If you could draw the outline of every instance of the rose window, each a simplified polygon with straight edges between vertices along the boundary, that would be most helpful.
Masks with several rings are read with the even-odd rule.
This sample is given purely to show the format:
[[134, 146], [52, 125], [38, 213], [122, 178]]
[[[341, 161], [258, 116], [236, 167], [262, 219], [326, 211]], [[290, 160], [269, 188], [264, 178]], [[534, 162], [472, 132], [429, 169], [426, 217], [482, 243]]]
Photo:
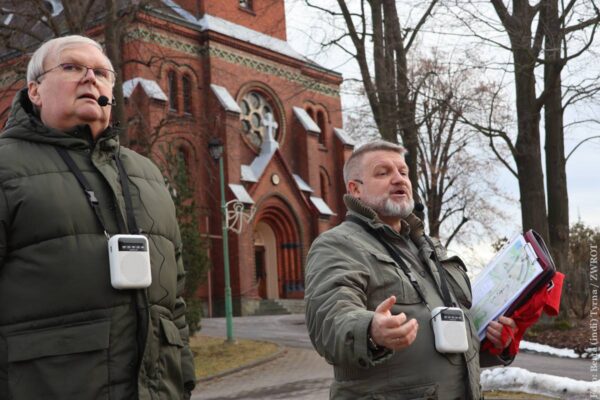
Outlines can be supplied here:
[[[265, 126], [266, 115], [270, 113], [273, 119], [275, 117], [272, 108], [268, 103], [264, 96], [257, 92], [249, 92], [244, 96], [240, 102], [241, 113], [240, 117], [242, 126], [242, 131], [248, 142], [251, 146], [258, 150], [261, 146], [267, 134], [267, 126]], [[276, 129], [273, 133], [274, 139], [277, 140], [279, 135]]]

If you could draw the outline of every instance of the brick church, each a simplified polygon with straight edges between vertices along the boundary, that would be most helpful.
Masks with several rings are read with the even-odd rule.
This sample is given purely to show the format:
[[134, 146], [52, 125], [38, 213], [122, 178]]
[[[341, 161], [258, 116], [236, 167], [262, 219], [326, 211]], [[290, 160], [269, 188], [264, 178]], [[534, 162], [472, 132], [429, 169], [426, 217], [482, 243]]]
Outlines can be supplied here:
[[[228, 233], [231, 285], [235, 315], [252, 315], [264, 299], [287, 301], [303, 298], [305, 257], [311, 243], [318, 234], [338, 224], [344, 216], [342, 165], [353, 149], [353, 142], [343, 133], [340, 94], [341, 75], [318, 65], [293, 49], [287, 42], [284, 0], [161, 0], [160, 5], [143, 9], [128, 23], [122, 48], [123, 72], [123, 91], [128, 119], [130, 147], [151, 146], [153, 152], [166, 142], [183, 156], [202, 216], [198, 222], [199, 231], [210, 238], [210, 257], [212, 264], [207, 283], [198, 289], [208, 315], [224, 315], [224, 282], [219, 165], [208, 153], [209, 142], [219, 139], [224, 146], [223, 157], [226, 202], [238, 200], [247, 215], [254, 210], [254, 218], [234, 227]], [[4, 87], [0, 110], [4, 123], [14, 91], [24, 86], [24, 82], [7, 84], [14, 73], [10, 56], [5, 53], [0, 70], [0, 86]], [[59, 17], [62, 10], [61, 1], [46, 1], [50, 13]], [[98, 24], [87, 32], [103, 43], [104, 27]], [[4, 10], [2, 25], [13, 23], [9, 10]], [[227, 210], [235, 217], [231, 205]]]

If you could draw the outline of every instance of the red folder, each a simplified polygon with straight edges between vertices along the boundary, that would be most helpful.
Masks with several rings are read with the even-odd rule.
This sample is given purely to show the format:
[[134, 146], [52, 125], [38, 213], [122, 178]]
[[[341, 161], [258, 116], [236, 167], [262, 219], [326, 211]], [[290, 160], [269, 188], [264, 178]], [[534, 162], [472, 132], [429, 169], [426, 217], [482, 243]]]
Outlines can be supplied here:
[[552, 279], [556, 273], [556, 267], [548, 249], [541, 236], [533, 230], [528, 230], [523, 236], [526, 242], [530, 244], [534, 252], [538, 262], [543, 271], [540, 275], [535, 278], [519, 296], [509, 307], [504, 313], [504, 315], [509, 316], [513, 314], [515, 310], [519, 308], [529, 300], [533, 294], [546, 285], [551, 284]]

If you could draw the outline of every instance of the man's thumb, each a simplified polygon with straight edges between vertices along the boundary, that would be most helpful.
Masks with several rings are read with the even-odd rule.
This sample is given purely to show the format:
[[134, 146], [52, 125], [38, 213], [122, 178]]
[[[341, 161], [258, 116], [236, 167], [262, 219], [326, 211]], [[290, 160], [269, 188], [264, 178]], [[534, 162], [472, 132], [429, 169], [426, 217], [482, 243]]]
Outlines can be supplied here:
[[392, 307], [395, 303], [396, 301], [396, 297], [392, 295], [378, 305], [375, 311], [377, 313], [389, 313]]

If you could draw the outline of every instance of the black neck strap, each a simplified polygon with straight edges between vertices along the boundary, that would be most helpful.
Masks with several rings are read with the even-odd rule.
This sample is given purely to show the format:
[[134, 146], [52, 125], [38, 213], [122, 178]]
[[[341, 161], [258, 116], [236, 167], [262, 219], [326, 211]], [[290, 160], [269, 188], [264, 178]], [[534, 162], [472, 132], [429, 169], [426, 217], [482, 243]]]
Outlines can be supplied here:
[[[73, 174], [82, 188], [101, 226], [106, 237], [110, 238], [99, 206], [99, 202], [89, 183], [68, 152], [63, 147], [55, 147], [57, 151], [69, 169]], [[129, 233], [139, 233], [133, 210], [128, 181], [128, 177], [122, 165], [120, 158], [116, 155], [115, 159], [119, 174], [119, 179], [121, 183], [126, 206], [126, 211], [129, 229]], [[124, 230], [120, 223], [121, 219], [117, 217], [120, 229]]]
[[130, 233], [138, 234], [141, 232], [138, 228], [134, 213], [129, 185], [129, 178], [120, 158], [117, 154], [115, 160], [118, 170], [119, 174], [119, 178], [123, 191], [126, 209], [127, 218], [127, 222], [129, 229]]
[[[399, 250], [387, 242], [377, 230], [372, 227], [364, 220], [354, 215], [347, 215], [345, 220], [353, 222], [359, 225], [367, 232], [379, 241], [386, 249], [390, 255], [409, 279], [412, 285], [417, 292], [424, 304], [428, 305], [424, 294], [413, 273], [399, 254]], [[445, 306], [450, 307], [453, 305], [447, 284], [445, 276], [442, 271], [442, 267], [437, 262], [437, 255], [436, 258], [436, 264], [438, 267], [440, 277], [441, 287], [440, 293]], [[433, 252], [435, 252], [432, 245]]]
[[423, 237], [427, 242], [431, 248], [433, 255], [435, 264], [438, 270], [440, 282], [440, 286], [437, 290], [441, 290], [441, 294], [443, 299], [446, 306], [457, 306], [452, 300], [448, 286], [447, 281], [447, 273], [445, 269], [442, 265], [435, 250], [435, 246], [429, 237], [423, 234]]

